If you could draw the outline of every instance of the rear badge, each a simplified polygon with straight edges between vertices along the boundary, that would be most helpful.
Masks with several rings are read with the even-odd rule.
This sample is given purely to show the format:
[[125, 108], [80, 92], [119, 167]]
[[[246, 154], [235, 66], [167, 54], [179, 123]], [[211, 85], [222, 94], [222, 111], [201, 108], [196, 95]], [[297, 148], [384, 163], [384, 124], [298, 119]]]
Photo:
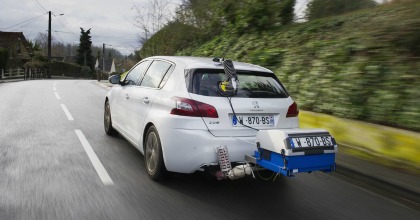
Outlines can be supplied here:
[[209, 123], [210, 125], [219, 124], [219, 121], [210, 121]]
[[253, 101], [252, 103], [255, 109], [256, 107], [258, 110], [259, 106], [258, 101]]

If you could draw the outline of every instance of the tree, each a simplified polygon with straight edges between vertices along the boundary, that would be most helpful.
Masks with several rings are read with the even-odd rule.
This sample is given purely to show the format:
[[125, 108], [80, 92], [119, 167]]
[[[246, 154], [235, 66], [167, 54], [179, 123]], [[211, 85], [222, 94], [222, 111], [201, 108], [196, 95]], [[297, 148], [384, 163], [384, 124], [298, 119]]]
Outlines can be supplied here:
[[144, 43], [141, 49], [139, 54], [143, 57], [158, 55], [173, 55], [177, 52], [189, 46], [195, 39], [195, 34], [198, 32], [194, 26], [188, 25], [176, 21], [174, 22], [170, 22], [157, 32], [148, 40]]
[[337, 15], [365, 8], [371, 8], [376, 6], [376, 2], [372, 0], [316, 0], [312, 0], [308, 5], [306, 13], [308, 20], [312, 20], [314, 19]]
[[[67, 55], [71, 55], [72, 53], [72, 49], [73, 45], [69, 44], [65, 45], [65, 43], [57, 41], [52, 35], [51, 42], [51, 50], [52, 56], [59, 56], [63, 57]], [[48, 34], [44, 33], [38, 33], [34, 40], [34, 42], [32, 42], [33, 50], [36, 46], [36, 48], [34, 51], [36, 50], [38, 54], [39, 53], [45, 56], [47, 56], [48, 50]], [[73, 46], [77, 47], [77, 44]]]
[[296, 0], [282, 0], [281, 3], [280, 16], [279, 14], [281, 24], [284, 25], [291, 24], [294, 20], [294, 9], [296, 2]]
[[79, 46], [77, 50], [77, 62], [80, 66], [84, 66], [86, 61], [86, 65], [90, 68], [91, 72], [94, 68], [94, 58], [92, 55], [92, 43], [90, 33], [91, 28], [86, 31], [82, 28], [79, 29], [81, 29], [80, 42]]
[[171, 18], [170, 7], [171, 0], [152, 0], [150, 1], [146, 1], [141, 4], [134, 5], [133, 8], [137, 11], [136, 22], [135, 26], [141, 29], [143, 35], [139, 38], [139, 42], [141, 45], [146, 41], [154, 34], [166, 25]]
[[242, 4], [238, 10], [236, 17], [236, 27], [248, 27], [245, 29], [250, 30], [262, 31], [278, 26], [286, 25], [293, 22], [294, 14], [294, 7], [296, 0], [242, 0]]
[[220, 8], [221, 1], [217, 0], [184, 0], [176, 11], [175, 21], [183, 24], [188, 25], [195, 27], [196, 33], [194, 33], [199, 38], [197, 39], [202, 41], [196, 43], [200, 43], [210, 39], [215, 36], [221, 33], [222, 29], [226, 24], [226, 22], [220, 22], [221, 20], [219, 17], [221, 6]]
[[272, 28], [290, 24], [294, 19], [294, 7], [297, 0], [184, 0], [177, 10], [175, 18], [171, 21], [165, 20], [165, 13], [161, 15], [167, 8], [167, 4], [168, 0], [153, 0], [149, 5], [137, 6], [137, 10], [139, 14], [137, 18], [137, 26], [142, 29], [145, 34], [140, 41], [142, 47], [140, 51], [141, 58], [154, 55], [172, 55], [185, 48], [194, 45], [198, 45], [218, 35], [223, 31], [238, 35], [253, 31], [262, 32]]
[[209, 39], [219, 34], [224, 30], [232, 31], [241, 34], [251, 31], [263, 31], [278, 26], [289, 24], [293, 22], [294, 14], [294, 7], [296, 0], [185, 0], [177, 11], [176, 16], [177, 21], [186, 24], [195, 26], [201, 35], [205, 38]]
[[[48, 34], [46, 33], [38, 33], [34, 40], [34, 44], [38, 46], [42, 54], [42, 55], [47, 56], [48, 50]], [[54, 37], [52, 37], [51, 41], [54, 42]]]
[[33, 52], [41, 51], [41, 49], [40, 45], [35, 42], [31, 41], [30, 39], [28, 42], [28, 43]]

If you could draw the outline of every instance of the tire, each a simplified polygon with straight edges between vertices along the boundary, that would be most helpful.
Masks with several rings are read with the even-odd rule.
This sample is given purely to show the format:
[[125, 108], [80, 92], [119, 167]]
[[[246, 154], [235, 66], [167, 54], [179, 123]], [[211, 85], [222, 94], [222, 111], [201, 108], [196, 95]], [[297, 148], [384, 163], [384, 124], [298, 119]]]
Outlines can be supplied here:
[[104, 125], [105, 133], [110, 136], [116, 136], [118, 133], [112, 126], [111, 112], [110, 107], [108, 99], [105, 103], [104, 116]]
[[155, 127], [153, 125], [148, 129], [144, 143], [144, 157], [145, 165], [147, 173], [152, 180], [158, 181], [163, 180], [167, 177], [168, 173], [165, 166], [163, 158], [162, 149], [159, 135]]

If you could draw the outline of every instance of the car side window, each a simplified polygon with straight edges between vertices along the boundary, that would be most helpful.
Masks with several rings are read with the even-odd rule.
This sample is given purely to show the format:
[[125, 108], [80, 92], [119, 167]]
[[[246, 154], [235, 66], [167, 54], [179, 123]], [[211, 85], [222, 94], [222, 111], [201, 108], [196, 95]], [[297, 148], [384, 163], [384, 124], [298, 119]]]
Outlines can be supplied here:
[[164, 86], [172, 72], [175, 66], [173, 65], [171, 65], [171, 66], [166, 73], [161, 81], [159, 85], [159, 88], [162, 88]]
[[124, 81], [125, 84], [128, 85], [137, 85], [137, 82], [138, 84], [140, 78], [143, 74], [149, 65], [150, 63], [150, 61], [145, 61], [140, 63], [129, 72]]
[[167, 72], [170, 72], [167, 70], [170, 70], [172, 65], [170, 63], [163, 61], [156, 60], [151, 64], [144, 77], [140, 85], [141, 86], [155, 88], [160, 88], [162, 87], [164, 83], [161, 83], [165, 80], [166, 82], [167, 78], [165, 76]]

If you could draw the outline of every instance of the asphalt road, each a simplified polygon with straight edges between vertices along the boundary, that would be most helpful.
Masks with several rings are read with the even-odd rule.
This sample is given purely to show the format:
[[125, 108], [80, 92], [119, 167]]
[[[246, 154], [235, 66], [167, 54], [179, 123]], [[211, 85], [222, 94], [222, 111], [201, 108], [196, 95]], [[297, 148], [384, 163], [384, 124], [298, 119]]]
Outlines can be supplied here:
[[275, 182], [258, 180], [248, 178], [235, 181], [222, 181], [210, 180], [199, 175], [174, 175], [164, 183], [157, 183], [149, 179], [146, 173], [142, 155], [124, 139], [106, 136], [103, 127], [103, 104], [107, 90], [97, 85], [93, 81], [75, 80], [32, 80], [20, 82], [0, 84], [0, 219], [288, 219], [420, 219], [420, 211], [412, 209], [388, 198], [347, 182], [336, 173], [331, 176], [320, 173], [314, 174], [301, 174], [294, 178], [278, 178]]

